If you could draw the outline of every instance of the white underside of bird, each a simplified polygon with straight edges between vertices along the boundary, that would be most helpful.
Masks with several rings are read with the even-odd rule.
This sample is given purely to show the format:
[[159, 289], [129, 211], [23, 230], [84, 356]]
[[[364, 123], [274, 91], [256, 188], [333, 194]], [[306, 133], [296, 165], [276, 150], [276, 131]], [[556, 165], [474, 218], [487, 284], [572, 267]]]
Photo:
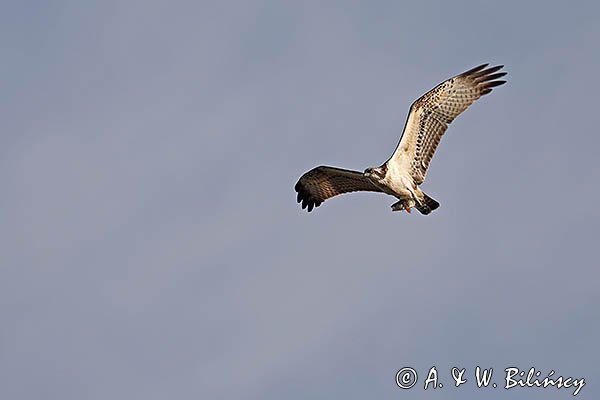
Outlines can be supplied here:
[[[424, 200], [424, 194], [414, 182], [409, 169], [401, 164], [408, 164], [408, 162], [396, 163], [398, 162], [386, 162], [387, 172], [381, 181], [372, 178], [372, 182], [381, 189], [385, 193], [394, 196], [400, 200], [392, 205], [392, 210], [395, 211], [405, 210], [410, 213], [410, 209], [417, 204], [422, 205]], [[372, 176], [368, 173], [364, 173], [368, 179]], [[406, 161], [409, 159], [404, 159], [401, 161]]]

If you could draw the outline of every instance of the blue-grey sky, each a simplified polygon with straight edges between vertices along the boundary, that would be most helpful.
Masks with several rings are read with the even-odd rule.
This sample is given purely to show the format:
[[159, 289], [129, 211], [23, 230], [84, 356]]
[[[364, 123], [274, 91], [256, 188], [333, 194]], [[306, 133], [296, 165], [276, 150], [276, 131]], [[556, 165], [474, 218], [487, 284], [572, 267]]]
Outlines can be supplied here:
[[[89, 1], [62, 0], [51, 2], [7, 2], [0, 13], [2, 60], [0, 175], [0, 399], [477, 399], [569, 399], [574, 389], [475, 389], [474, 366], [494, 367], [494, 381], [502, 384], [503, 369], [512, 366], [587, 380], [577, 398], [599, 398], [598, 341], [600, 334], [598, 250], [600, 175], [596, 114], [600, 60], [600, 7], [592, 2], [553, 2], [241, 1]], [[506, 64], [509, 82], [475, 104], [451, 125], [432, 163], [423, 189], [442, 204], [431, 216], [390, 212], [395, 199], [377, 194], [355, 194], [329, 200], [309, 215], [296, 204], [293, 186], [302, 172], [321, 164], [358, 169], [381, 164], [395, 148], [411, 102], [444, 79], [484, 62]], [[395, 385], [395, 373], [404, 366], [416, 367], [421, 381], [406, 392]], [[445, 388], [423, 392], [423, 375], [435, 364]], [[454, 366], [467, 368], [468, 383], [454, 389], [449, 372]]]

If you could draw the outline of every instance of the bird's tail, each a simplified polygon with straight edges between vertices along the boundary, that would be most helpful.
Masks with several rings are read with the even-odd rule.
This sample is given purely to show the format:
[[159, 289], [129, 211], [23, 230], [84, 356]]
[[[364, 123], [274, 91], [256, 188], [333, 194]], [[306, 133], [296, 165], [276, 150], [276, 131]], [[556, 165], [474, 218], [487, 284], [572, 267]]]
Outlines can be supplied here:
[[415, 207], [421, 214], [426, 215], [427, 215], [440, 206], [440, 204], [435, 200], [427, 195], [428, 194], [423, 193], [424, 199], [422, 203], [420, 205], [417, 201], [417, 203]]

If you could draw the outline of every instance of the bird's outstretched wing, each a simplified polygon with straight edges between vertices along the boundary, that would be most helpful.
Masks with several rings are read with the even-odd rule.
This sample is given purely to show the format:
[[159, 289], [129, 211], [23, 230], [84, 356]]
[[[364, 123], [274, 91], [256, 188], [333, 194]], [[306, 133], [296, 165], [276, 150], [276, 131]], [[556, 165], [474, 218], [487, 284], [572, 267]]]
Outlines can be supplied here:
[[359, 191], [383, 192], [360, 172], [325, 166], [319, 166], [305, 173], [298, 181], [295, 186], [295, 191], [298, 193], [297, 198], [298, 203], [302, 203], [302, 208], [310, 212], [314, 207], [318, 207], [325, 200], [344, 193]]
[[503, 65], [487, 68], [488, 64], [483, 64], [443, 82], [422, 96], [412, 104], [402, 136], [398, 145], [390, 160], [410, 168], [411, 174], [416, 184], [421, 184], [425, 178], [430, 162], [441, 139], [449, 124], [472, 104], [482, 96], [491, 92], [493, 87], [503, 85], [506, 81], [497, 79], [504, 76], [507, 72], [498, 72]]

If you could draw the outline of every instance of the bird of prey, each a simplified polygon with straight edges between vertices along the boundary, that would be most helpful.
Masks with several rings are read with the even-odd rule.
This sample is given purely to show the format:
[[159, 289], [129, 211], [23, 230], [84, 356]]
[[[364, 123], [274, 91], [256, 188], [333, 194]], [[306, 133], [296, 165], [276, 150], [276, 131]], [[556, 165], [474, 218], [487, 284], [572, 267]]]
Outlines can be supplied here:
[[507, 82], [499, 79], [507, 73], [500, 72], [502, 65], [487, 68], [489, 64], [484, 64], [444, 81], [415, 101], [411, 106], [400, 141], [391, 157], [379, 167], [368, 168], [362, 172], [327, 166], [318, 166], [302, 175], [296, 184], [297, 200], [309, 213], [315, 207], [319, 207], [325, 200], [344, 193], [359, 191], [381, 192], [396, 197], [399, 201], [391, 205], [392, 211], [406, 210], [409, 214], [412, 207], [425, 215], [439, 207], [439, 203], [424, 193], [418, 186], [423, 183], [431, 160], [439, 143], [449, 124], [479, 98], [491, 92], [493, 88]]

